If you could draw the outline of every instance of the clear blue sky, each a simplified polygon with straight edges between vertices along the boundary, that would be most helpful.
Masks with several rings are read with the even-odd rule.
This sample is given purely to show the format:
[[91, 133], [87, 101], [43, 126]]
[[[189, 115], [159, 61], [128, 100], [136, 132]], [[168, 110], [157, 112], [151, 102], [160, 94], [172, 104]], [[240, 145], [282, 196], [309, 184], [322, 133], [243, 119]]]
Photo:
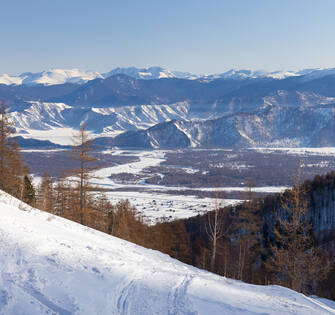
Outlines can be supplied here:
[[77, 68], [105, 72], [117, 66], [134, 66], [143, 67], [157, 65], [176, 70], [188, 71], [196, 73], [218, 73], [233, 68], [249, 68], [270, 70], [285, 69], [297, 69], [315, 67], [335, 67], [335, 0], [329, 0], [117, 0], [0, 0], [0, 73], [16, 74], [27, 71], [35, 72], [51, 68]]

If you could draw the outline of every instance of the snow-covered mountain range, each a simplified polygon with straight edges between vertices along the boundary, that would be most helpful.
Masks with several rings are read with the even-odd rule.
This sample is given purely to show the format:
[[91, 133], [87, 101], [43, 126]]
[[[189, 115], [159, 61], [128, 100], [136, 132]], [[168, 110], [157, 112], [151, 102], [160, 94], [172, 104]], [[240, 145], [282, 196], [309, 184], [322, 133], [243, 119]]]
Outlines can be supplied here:
[[128, 242], [91, 229], [65, 219], [29, 207], [18, 200], [0, 191], [0, 208], [1, 212], [0, 231], [0, 313], [9, 315], [26, 314], [32, 315], [53, 314], [136, 314], [140, 315], [153, 314], [212, 314], [305, 314], [335, 314], [334, 302], [328, 300], [308, 297], [286, 288], [278, 286], [257, 286], [218, 276], [189, 266], [156, 251], [146, 249]]
[[124, 74], [137, 79], [142, 79], [146, 80], [150, 79], [173, 78], [196, 79], [202, 76], [200, 76], [185, 72], [173, 71], [159, 67], [139, 68], [134, 67], [122, 68], [118, 67], [106, 73], [99, 74], [101, 73], [90, 71], [85, 71], [77, 69], [52, 69], [36, 73], [26, 72], [19, 75], [12, 75], [4, 74], [0, 75], [0, 84], [11, 85], [11, 84], [18, 85], [36, 85], [40, 84], [45, 85], [52, 85], [68, 83], [75, 83], [82, 84], [94, 79], [101, 78], [106, 78], [118, 74]]
[[45, 85], [54, 85], [68, 83], [75, 83], [82, 84], [94, 79], [101, 78], [107, 78], [119, 74], [124, 74], [133, 78], [146, 80], [151, 79], [176, 78], [194, 80], [198, 79], [203, 80], [228, 79], [237, 80], [241, 80], [261, 78], [280, 79], [303, 76], [305, 80], [310, 80], [330, 75], [335, 75], [335, 68], [325, 69], [320, 68], [310, 69], [305, 69], [297, 71], [269, 71], [245, 69], [232, 69], [220, 74], [195, 74], [187, 72], [178, 71], [174, 71], [160, 67], [138, 68], [134, 67], [121, 68], [119, 67], [105, 73], [100, 73], [92, 71], [87, 71], [76, 69], [52, 69], [36, 73], [27, 72], [17, 75], [12, 75], [4, 74], [0, 75], [0, 84], [11, 85], [36, 85], [40, 84]]
[[333, 136], [335, 133], [334, 110], [333, 106], [328, 106], [313, 108], [269, 106], [254, 113], [246, 113], [229, 115], [214, 119], [190, 121], [182, 120], [174, 120], [158, 124], [145, 130], [128, 131], [119, 135], [112, 139], [103, 138], [95, 140], [110, 147], [148, 149], [201, 148], [281, 147], [320, 147], [335, 146], [335, 140]]
[[[34, 137], [37, 131], [51, 131], [57, 128], [77, 129], [81, 123], [85, 122], [89, 130], [98, 136], [117, 137], [113, 140], [108, 140], [108, 144], [123, 147], [138, 147], [163, 148], [219, 146], [223, 147], [283, 145], [287, 146], [335, 146], [333, 134], [335, 113], [335, 69], [304, 70], [300, 72], [268, 73], [253, 71], [230, 71], [216, 77], [196, 79], [185, 79], [189, 75], [169, 71], [156, 67], [147, 69], [118, 68], [108, 74], [69, 72], [57, 72], [44, 73], [36, 77], [42, 84], [0, 85], [0, 99], [5, 100], [17, 130], [25, 137]], [[33, 78], [26, 78], [27, 82], [33, 82]], [[57, 81], [63, 84], [51, 84]], [[42, 140], [52, 140], [46, 137]]]
[[[270, 97], [263, 98], [262, 102], [248, 110], [241, 112], [239, 104], [235, 104], [237, 109], [227, 113], [225, 108], [214, 108], [210, 106], [206, 109], [200, 109], [187, 101], [172, 104], [124, 106], [114, 107], [88, 107], [72, 106], [60, 103], [39, 102], [35, 101], [27, 103], [21, 108], [17, 108], [9, 113], [14, 123], [18, 132], [27, 138], [33, 136], [36, 131], [48, 131], [58, 133], [56, 128], [68, 128], [76, 129], [84, 120], [88, 129], [99, 137], [108, 137], [95, 140], [103, 147], [142, 148], [160, 149], [168, 148], [209, 147], [253, 147], [262, 146], [297, 147], [301, 146], [306, 147], [335, 146], [335, 140], [333, 136], [335, 132], [335, 98], [308, 93], [287, 93], [281, 92]], [[53, 141], [50, 137], [41, 139]]]

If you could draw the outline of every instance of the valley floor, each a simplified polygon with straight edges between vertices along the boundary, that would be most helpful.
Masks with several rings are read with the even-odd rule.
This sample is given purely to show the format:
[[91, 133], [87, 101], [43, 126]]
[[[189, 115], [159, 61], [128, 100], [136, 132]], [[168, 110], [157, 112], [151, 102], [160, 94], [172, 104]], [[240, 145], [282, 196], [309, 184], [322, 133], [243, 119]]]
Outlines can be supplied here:
[[[153, 150], [149, 151], [131, 150], [106, 150], [101, 152], [103, 161], [107, 165], [95, 172], [96, 178], [94, 183], [108, 190], [107, 195], [114, 204], [123, 199], [128, 199], [144, 217], [149, 224], [161, 219], [170, 220], [189, 217], [212, 210], [218, 199], [222, 205], [235, 204], [246, 198], [247, 179], [251, 178], [256, 186], [251, 190], [257, 195], [282, 192], [291, 185], [299, 162], [301, 162], [303, 179], [311, 179], [317, 174], [323, 174], [335, 168], [335, 148], [254, 148], [250, 149], [205, 149], [183, 150]], [[24, 150], [25, 156], [32, 172], [42, 172], [41, 165], [48, 171], [57, 165], [61, 168], [68, 163], [64, 157], [69, 155], [67, 151], [51, 150], [42, 151]], [[38, 163], [42, 159], [44, 163]]]

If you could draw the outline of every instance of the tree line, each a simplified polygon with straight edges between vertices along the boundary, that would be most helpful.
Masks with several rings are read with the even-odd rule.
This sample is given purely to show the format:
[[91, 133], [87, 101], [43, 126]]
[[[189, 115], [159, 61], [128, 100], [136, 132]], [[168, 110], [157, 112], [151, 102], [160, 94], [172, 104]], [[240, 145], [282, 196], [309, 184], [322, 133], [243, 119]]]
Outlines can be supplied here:
[[33, 187], [31, 179], [29, 175], [28, 168], [24, 162], [17, 143], [13, 138], [15, 131], [12, 121], [10, 122], [4, 102], [0, 102], [0, 107], [0, 189], [29, 204], [34, 206], [35, 198], [35, 191]]

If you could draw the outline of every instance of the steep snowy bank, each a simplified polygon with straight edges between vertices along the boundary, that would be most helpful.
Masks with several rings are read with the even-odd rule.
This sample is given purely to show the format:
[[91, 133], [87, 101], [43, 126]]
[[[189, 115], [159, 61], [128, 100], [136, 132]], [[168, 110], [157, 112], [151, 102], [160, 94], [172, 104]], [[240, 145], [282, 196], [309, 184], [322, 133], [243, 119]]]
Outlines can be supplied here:
[[130, 243], [93, 230], [74, 223], [22, 205], [10, 196], [0, 193], [0, 314], [243, 314], [335, 314], [335, 310], [316, 300], [278, 286], [255, 286], [217, 276], [186, 265], [156, 251], [148, 250]]

